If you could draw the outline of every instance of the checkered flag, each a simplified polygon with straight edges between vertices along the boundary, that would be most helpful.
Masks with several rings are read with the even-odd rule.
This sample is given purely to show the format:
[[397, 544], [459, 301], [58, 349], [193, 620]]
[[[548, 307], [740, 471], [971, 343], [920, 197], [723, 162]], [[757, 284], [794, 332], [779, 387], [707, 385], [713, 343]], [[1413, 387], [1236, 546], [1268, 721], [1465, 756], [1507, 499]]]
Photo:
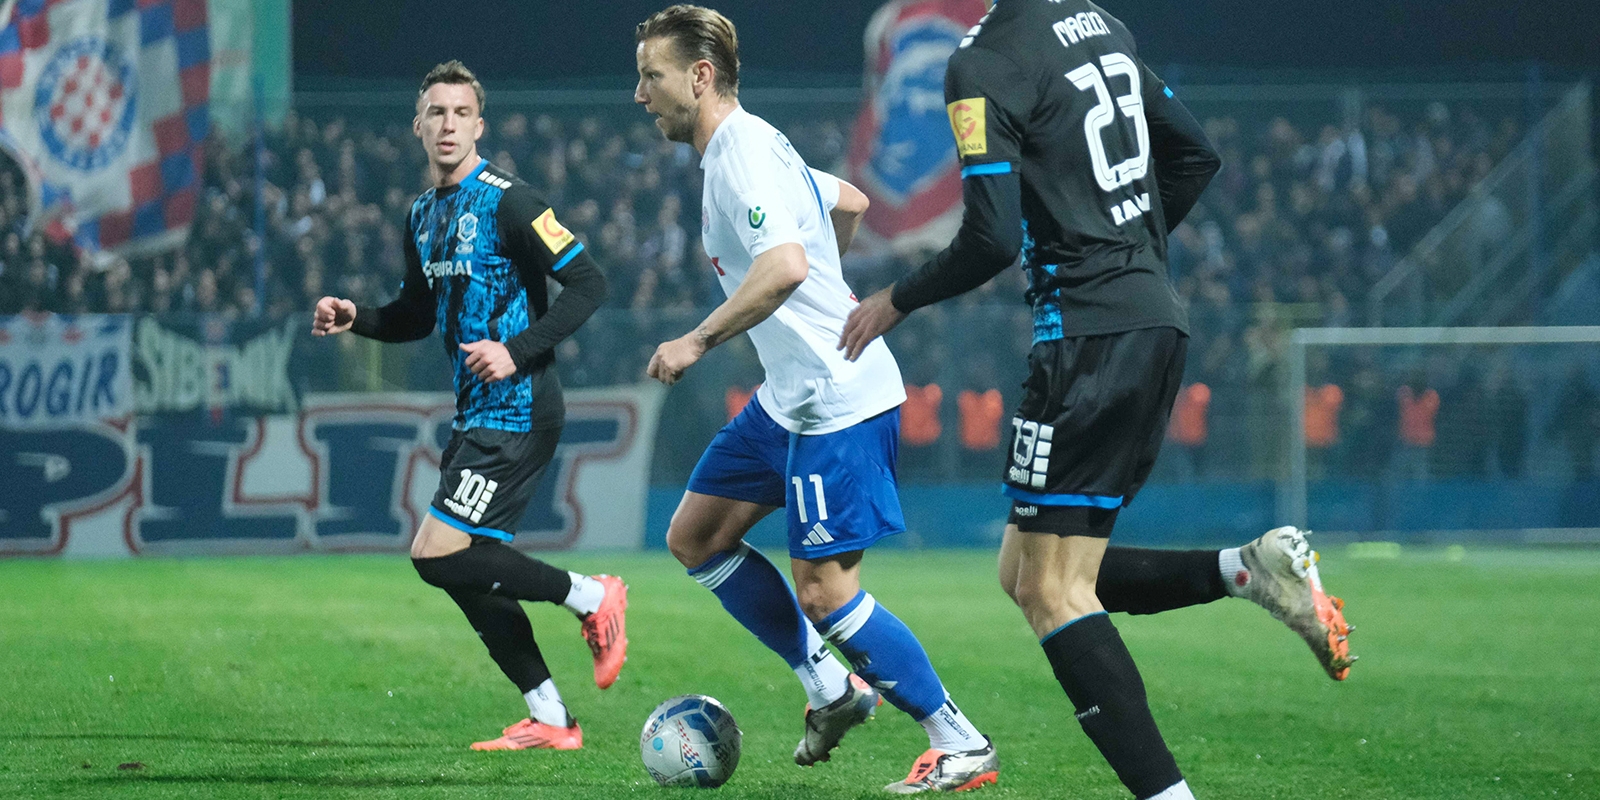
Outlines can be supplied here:
[[192, 221], [203, 171], [201, 144], [207, 135], [211, 59], [206, 0], [17, 0], [0, 5], [6, 24], [0, 32], [0, 133], [38, 185], [42, 217], [64, 227], [80, 246], [92, 251], [146, 252], [180, 246]]

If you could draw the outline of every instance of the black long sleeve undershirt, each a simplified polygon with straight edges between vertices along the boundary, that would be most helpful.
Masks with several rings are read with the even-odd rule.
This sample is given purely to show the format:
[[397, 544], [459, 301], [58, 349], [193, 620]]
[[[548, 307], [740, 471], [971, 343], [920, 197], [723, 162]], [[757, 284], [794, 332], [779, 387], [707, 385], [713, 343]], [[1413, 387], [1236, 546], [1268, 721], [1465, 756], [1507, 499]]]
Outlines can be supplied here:
[[895, 284], [891, 297], [892, 303], [902, 314], [965, 293], [985, 283], [1014, 263], [1022, 247], [1021, 178], [1013, 171], [1002, 174], [971, 176], [963, 180], [964, 219], [952, 243], [928, 262]]
[[[604, 275], [586, 251], [578, 253], [566, 266], [553, 274], [556, 281], [562, 284], [563, 289], [545, 313], [532, 323], [528, 328], [505, 343], [519, 372], [525, 371], [541, 357], [574, 332], [605, 302], [608, 289]], [[543, 279], [540, 275], [530, 279]]]
[[408, 246], [406, 275], [399, 295], [395, 300], [381, 307], [358, 308], [351, 332], [364, 337], [391, 343], [409, 342], [427, 337], [434, 330], [437, 315], [433, 292], [412, 249]]
[[1169, 234], [1186, 218], [1221, 166], [1221, 160], [1203, 128], [1184, 105], [1160, 90], [1145, 98], [1144, 106], [1151, 137], [1153, 163], [1167, 229]]

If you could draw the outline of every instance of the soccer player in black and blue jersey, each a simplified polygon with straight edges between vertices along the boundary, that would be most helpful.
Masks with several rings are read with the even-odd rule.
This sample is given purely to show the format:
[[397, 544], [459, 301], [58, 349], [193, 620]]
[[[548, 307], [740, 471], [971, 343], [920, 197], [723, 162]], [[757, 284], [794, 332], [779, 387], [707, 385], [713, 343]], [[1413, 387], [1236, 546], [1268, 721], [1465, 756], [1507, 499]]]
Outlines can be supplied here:
[[[583, 735], [559, 696], [519, 601], [541, 601], [564, 605], [583, 621], [582, 632], [595, 658], [594, 680], [602, 690], [614, 683], [625, 659], [626, 586], [613, 575], [588, 576], [561, 570], [509, 547], [541, 472], [555, 453], [564, 419], [564, 397], [553, 366], [553, 347], [577, 330], [603, 301], [607, 282], [584, 248], [529, 186], [479, 157], [476, 144], [484, 130], [484, 90], [471, 71], [456, 60], [435, 66], [420, 86], [413, 128], [428, 156], [433, 186], [416, 199], [406, 221], [406, 274], [397, 300], [379, 308], [358, 308], [347, 299], [324, 297], [317, 303], [312, 334], [322, 336], [347, 331], [389, 343], [423, 339], [437, 327], [454, 365], [457, 404], [453, 435], [442, 456], [440, 485], [410, 548], [414, 566], [424, 581], [445, 591], [459, 605], [501, 669], [525, 697], [530, 717], [505, 729], [501, 737], [472, 745], [476, 750], [578, 749]], [[547, 292], [547, 276], [564, 287], [552, 302]]]
[[1193, 795], [1155, 724], [1140, 673], [1107, 612], [1153, 613], [1238, 595], [1261, 604], [1305, 638], [1330, 676], [1342, 681], [1351, 667], [1341, 603], [1325, 594], [1304, 531], [1283, 526], [1238, 549], [1190, 552], [1107, 547], [1117, 517], [1144, 485], [1155, 462], [1187, 357], [1187, 318], [1167, 274], [1167, 237], [1194, 206], [1221, 164], [1202, 127], [1139, 57], [1131, 34], [1119, 20], [1089, 0], [991, 0], [989, 13], [968, 32], [947, 64], [946, 101], [963, 173], [963, 224], [949, 247], [852, 311], [838, 345], [851, 358], [915, 310], [978, 288], [1021, 257], [1034, 313], [1033, 346], [1002, 485], [1013, 506], [999, 556], [1000, 583], [1023, 612], [1086, 733], [1137, 800], [1193, 800]]

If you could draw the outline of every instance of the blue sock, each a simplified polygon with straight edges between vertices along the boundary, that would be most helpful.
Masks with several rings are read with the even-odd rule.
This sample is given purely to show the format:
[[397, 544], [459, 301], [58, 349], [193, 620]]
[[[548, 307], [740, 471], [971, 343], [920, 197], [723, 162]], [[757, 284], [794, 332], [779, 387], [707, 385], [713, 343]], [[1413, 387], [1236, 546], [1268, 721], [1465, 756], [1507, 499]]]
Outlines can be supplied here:
[[923, 647], [906, 625], [863, 590], [847, 604], [815, 624], [818, 631], [837, 647], [861, 677], [880, 690], [889, 702], [919, 721], [931, 716], [945, 704], [947, 695]]
[[689, 570], [689, 575], [715, 594], [726, 610], [766, 646], [780, 656], [799, 678], [813, 707], [821, 707], [843, 695], [847, 688], [848, 672], [826, 647], [821, 638], [804, 617], [791, 587], [774, 565], [757, 550], [742, 542], [734, 551], [719, 554], [696, 568]]

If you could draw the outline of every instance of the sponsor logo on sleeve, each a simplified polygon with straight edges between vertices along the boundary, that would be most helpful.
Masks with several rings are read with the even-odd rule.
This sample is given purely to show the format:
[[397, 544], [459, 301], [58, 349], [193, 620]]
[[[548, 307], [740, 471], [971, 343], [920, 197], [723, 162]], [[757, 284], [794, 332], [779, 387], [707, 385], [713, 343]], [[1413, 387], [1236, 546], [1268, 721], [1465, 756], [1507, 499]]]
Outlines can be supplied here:
[[767, 216], [759, 205], [749, 210], [748, 217], [748, 221], [751, 228], [758, 230], [763, 226]]
[[959, 100], [946, 106], [960, 157], [987, 155], [986, 116], [986, 98], [979, 97]]
[[532, 224], [533, 229], [539, 237], [550, 250], [552, 254], [559, 253], [575, 240], [574, 235], [558, 222], [552, 209], [546, 209]]

